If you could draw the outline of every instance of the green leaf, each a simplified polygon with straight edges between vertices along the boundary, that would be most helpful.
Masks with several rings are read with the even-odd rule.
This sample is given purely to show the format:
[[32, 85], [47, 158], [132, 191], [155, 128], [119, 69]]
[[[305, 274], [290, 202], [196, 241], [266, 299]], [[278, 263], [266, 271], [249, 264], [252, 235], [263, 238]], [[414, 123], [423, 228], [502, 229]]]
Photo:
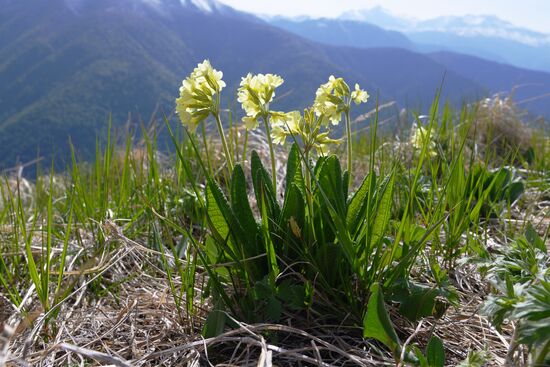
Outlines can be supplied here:
[[323, 198], [318, 201], [322, 203], [327, 199], [340, 218], [346, 218], [346, 201], [343, 184], [341, 167], [338, 158], [334, 155], [327, 157], [319, 170], [317, 178], [320, 191], [318, 191], [318, 196], [323, 196]]
[[287, 163], [286, 179], [285, 194], [285, 201], [292, 184], [296, 185], [296, 187], [302, 190], [304, 186], [302, 168], [300, 154], [298, 145], [295, 142], [292, 146], [288, 156]]
[[210, 228], [215, 238], [219, 241], [227, 241], [230, 232], [229, 225], [226, 218], [230, 209], [229, 204], [225, 198], [218, 185], [213, 181], [209, 180], [206, 187], [206, 193], [207, 211]]
[[[208, 216], [207, 219], [214, 238], [218, 244], [224, 244], [223, 249], [227, 251], [233, 260], [238, 261], [242, 260], [247, 257], [255, 255], [257, 253], [255, 245], [255, 241], [250, 242], [247, 234], [240, 222], [233, 212], [226, 197], [217, 183], [213, 179], [208, 179], [206, 190], [207, 212]], [[234, 241], [230, 240], [232, 236]]]
[[314, 195], [316, 203], [319, 203], [319, 211], [316, 213], [318, 224], [314, 227], [317, 232], [315, 239], [323, 244], [326, 244], [336, 238], [343, 249], [348, 263], [355, 264], [356, 260], [354, 245], [352, 241], [345, 221], [346, 215], [346, 200], [344, 191], [340, 164], [336, 155], [325, 157], [321, 157], [317, 162], [315, 170], [316, 174], [315, 180], [316, 186]]
[[283, 308], [281, 303], [276, 297], [272, 295], [271, 297], [267, 299], [266, 312], [269, 321], [276, 322], [280, 321], [282, 314], [282, 312]]
[[261, 160], [256, 151], [253, 150], [251, 160], [251, 171], [253, 184], [255, 195], [258, 205], [261, 205], [263, 194], [265, 197], [265, 205], [267, 205], [267, 212], [270, 219], [270, 223], [279, 223], [280, 212], [281, 210], [278, 203], [270, 175], [262, 164]]
[[385, 307], [383, 296], [378, 283], [374, 283], [371, 287], [371, 295], [367, 307], [367, 311], [363, 321], [363, 337], [368, 338], [373, 338], [381, 342], [391, 350], [394, 356], [399, 356], [401, 348], [399, 339], [395, 331]]
[[395, 174], [396, 173], [392, 172], [386, 185], [383, 186], [377, 209], [376, 216], [374, 221], [372, 234], [371, 237], [371, 244], [375, 245], [382, 239], [384, 235], [390, 220], [391, 216], [393, 197], [394, 184], [395, 180]]
[[347, 209], [346, 221], [351, 234], [353, 235], [357, 233], [360, 224], [365, 214], [368, 202], [367, 198], [369, 194], [373, 195], [376, 178], [370, 174], [366, 176], [358, 190], [357, 190], [349, 201]]
[[275, 288], [276, 279], [279, 274], [279, 270], [277, 262], [277, 255], [273, 243], [269, 230], [269, 219], [266, 208], [266, 207], [263, 195], [260, 202], [261, 214], [261, 225], [263, 233], [264, 244], [269, 268], [269, 276], [272, 287]]
[[256, 240], [258, 232], [258, 226], [256, 222], [252, 211], [250, 207], [246, 190], [246, 181], [243, 169], [240, 164], [235, 165], [231, 181], [231, 203], [234, 214], [239, 220], [244, 230], [249, 242], [252, 243]]
[[[306, 204], [301, 192], [293, 182], [290, 187], [287, 191], [281, 217], [280, 227], [286, 230], [289, 228], [289, 222], [293, 217], [300, 229], [303, 230], [305, 221], [305, 210]], [[294, 234], [297, 238], [296, 234]]]
[[523, 193], [525, 191], [525, 187], [523, 183], [524, 182], [518, 181], [511, 183], [508, 188], [508, 200], [512, 203], [518, 199]]
[[545, 243], [534, 228], [530, 222], [529, 222], [525, 231], [525, 237], [529, 243], [529, 244], [538, 249], [544, 253], [548, 253], [548, 250]]
[[418, 360], [418, 365], [421, 367], [431, 367], [429, 364], [427, 359], [423, 354], [419, 348], [413, 345], [411, 348], [415, 356]]
[[289, 280], [285, 280], [278, 286], [278, 295], [281, 300], [290, 308], [294, 310], [304, 310], [308, 302], [307, 301], [306, 286], [299, 284], [294, 284]]
[[409, 320], [413, 322], [425, 317], [433, 315], [435, 310], [435, 301], [436, 297], [439, 293], [437, 289], [424, 285], [412, 282], [405, 282], [396, 283], [396, 286], [393, 291], [395, 295], [392, 300], [400, 303], [399, 312]]
[[429, 341], [426, 351], [426, 356], [430, 367], [444, 367], [445, 363], [445, 353], [443, 344], [440, 338], [436, 336], [432, 336]]
[[226, 324], [226, 314], [220, 310], [212, 310], [207, 317], [207, 318], [202, 331], [203, 338], [210, 338], [215, 337], [223, 333], [224, 328]]

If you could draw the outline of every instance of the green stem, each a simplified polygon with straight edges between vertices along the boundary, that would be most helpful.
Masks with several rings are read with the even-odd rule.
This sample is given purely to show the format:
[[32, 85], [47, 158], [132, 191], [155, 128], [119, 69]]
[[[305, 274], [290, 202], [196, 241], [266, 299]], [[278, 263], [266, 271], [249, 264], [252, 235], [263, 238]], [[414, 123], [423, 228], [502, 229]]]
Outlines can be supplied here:
[[269, 125], [267, 116], [264, 116], [263, 119], [266, 131], [270, 152], [271, 158], [272, 174], [272, 178], [273, 188], [276, 194], [277, 190], [276, 165], [274, 150], [272, 140], [270, 127]]
[[245, 133], [243, 149], [242, 156], [242, 160], [243, 162], [246, 160], [247, 154], [246, 156], [248, 143], [249, 132], [247, 128], [245, 132]]
[[346, 125], [347, 143], [347, 162], [348, 178], [349, 176], [348, 183], [348, 188], [352, 186], [353, 182], [352, 175], [352, 148], [351, 127], [351, 123], [349, 111], [349, 107], [348, 107], [345, 112]]
[[218, 130], [222, 144], [230, 173], [234, 172], [233, 171], [233, 165], [231, 155], [230, 155], [226, 139], [224, 135], [223, 127], [218, 111], [218, 113], [213, 113], [215, 117], [217, 125]]
[[[309, 235], [314, 236], [313, 223], [314, 225], [313, 216], [313, 201], [312, 197], [313, 193], [312, 191], [311, 176], [309, 164], [309, 152], [306, 150], [304, 153], [305, 159], [304, 166], [305, 170], [304, 171], [306, 190], [306, 199], [308, 207], [309, 216], [310, 224], [308, 227], [311, 229], [311, 233], [306, 234]], [[313, 242], [310, 239], [308, 242], [309, 243]]]
[[209, 152], [207, 140], [206, 135], [206, 119], [202, 124], [202, 135], [205, 152], [208, 165], [209, 173], [212, 177], [213, 176], [213, 172], [210, 154]]

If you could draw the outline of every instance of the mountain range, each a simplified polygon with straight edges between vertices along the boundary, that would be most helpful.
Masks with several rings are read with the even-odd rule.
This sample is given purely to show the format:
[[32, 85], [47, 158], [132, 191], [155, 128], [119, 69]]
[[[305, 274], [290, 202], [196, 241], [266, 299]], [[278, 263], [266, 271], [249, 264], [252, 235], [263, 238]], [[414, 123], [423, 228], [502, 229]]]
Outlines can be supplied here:
[[267, 22], [310, 39], [338, 45], [362, 45], [382, 44], [389, 46], [402, 47], [417, 52], [427, 53], [431, 52], [448, 51], [473, 55], [497, 62], [510, 64], [518, 67], [550, 72], [550, 35], [519, 27], [493, 16], [468, 15], [464, 16], [445, 16], [427, 20], [418, 20], [399, 17], [380, 7], [370, 9], [349, 11], [333, 19], [316, 19], [304, 17], [295, 18], [275, 17], [266, 17]]
[[[332, 74], [343, 77], [352, 84], [357, 82], [373, 96], [378, 94], [381, 102], [395, 100], [399, 107], [427, 109], [444, 78], [442, 98], [457, 106], [495, 92], [508, 91], [515, 85], [538, 83], [536, 93], [529, 88], [518, 89], [519, 97], [525, 100], [550, 91], [550, 74], [513, 67], [451, 52], [423, 53], [414, 48], [414, 42], [400, 33], [355, 21], [353, 32], [373, 35], [364, 43], [319, 42], [269, 23], [253, 15], [240, 12], [211, 0], [0, 0], [0, 168], [31, 160], [38, 155], [66, 159], [69, 149], [69, 138], [83, 157], [88, 157], [94, 152], [96, 137], [104, 136], [110, 117], [115, 125], [146, 120], [157, 110], [171, 114], [181, 81], [199, 61], [209, 58], [216, 69], [223, 71], [228, 87], [222, 96], [222, 103], [235, 106], [234, 92], [245, 73], [270, 72], [280, 74], [285, 80], [273, 107], [283, 110], [304, 108], [313, 101], [315, 89]], [[550, 117], [550, 104], [536, 99], [523, 105], [535, 114]], [[373, 108], [375, 98], [357, 113]]]
[[417, 45], [415, 50], [422, 51], [451, 51], [475, 55], [494, 61], [512, 64], [519, 67], [546, 71], [550, 71], [550, 34], [538, 32], [518, 26], [494, 16], [480, 15], [450, 16], [443, 16], [426, 20], [418, 20], [396, 16], [382, 7], [376, 7], [371, 9], [350, 11], [343, 13], [338, 19], [349, 20], [376, 25], [382, 28], [399, 32]]

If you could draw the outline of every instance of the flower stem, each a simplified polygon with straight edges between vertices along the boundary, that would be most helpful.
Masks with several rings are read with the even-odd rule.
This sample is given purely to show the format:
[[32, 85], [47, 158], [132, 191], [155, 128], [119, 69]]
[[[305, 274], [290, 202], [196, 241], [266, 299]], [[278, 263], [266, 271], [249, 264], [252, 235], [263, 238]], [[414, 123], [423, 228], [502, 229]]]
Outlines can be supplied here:
[[306, 189], [306, 199], [308, 207], [309, 214], [310, 220], [313, 226], [313, 201], [312, 196], [313, 194], [311, 180], [311, 175], [309, 161], [309, 151], [306, 150], [304, 154], [305, 156], [304, 172]]
[[218, 130], [222, 144], [224, 151], [224, 152], [230, 173], [230, 175], [233, 171], [233, 165], [231, 156], [229, 152], [229, 150], [226, 139], [225, 138], [222, 123], [220, 118], [219, 111], [218, 113], [214, 113], [214, 114], [216, 121]]
[[247, 158], [246, 152], [247, 154], [247, 148], [248, 144], [249, 132], [247, 128], [245, 132], [245, 133], [243, 149], [242, 156], [242, 160], [243, 162], [246, 161], [246, 156]]
[[272, 171], [272, 179], [273, 189], [276, 194], [277, 191], [276, 165], [275, 156], [271, 134], [271, 130], [269, 125], [267, 116], [264, 116], [263, 119], [266, 131], [268, 143], [270, 151]]
[[208, 145], [206, 135], [206, 122], [205, 120], [202, 124], [202, 135], [205, 152], [208, 165], [209, 174], [212, 176], [213, 175], [213, 171], [212, 166], [211, 157], [209, 153]]
[[345, 112], [346, 125], [347, 141], [347, 159], [348, 181], [348, 187], [351, 187], [353, 182], [352, 175], [352, 146], [351, 127], [351, 123], [349, 111], [349, 107], [348, 107]]

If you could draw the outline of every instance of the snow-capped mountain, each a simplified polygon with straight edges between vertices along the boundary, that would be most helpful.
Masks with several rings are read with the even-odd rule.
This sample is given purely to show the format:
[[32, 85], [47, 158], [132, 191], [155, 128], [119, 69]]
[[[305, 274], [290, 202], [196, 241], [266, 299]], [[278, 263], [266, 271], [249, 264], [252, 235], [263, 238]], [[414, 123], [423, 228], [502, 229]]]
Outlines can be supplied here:
[[499, 62], [536, 70], [550, 71], [550, 34], [538, 32], [518, 26], [494, 16], [479, 15], [457, 16], [447, 16], [426, 20], [421, 20], [398, 16], [379, 6], [371, 9], [350, 11], [342, 14], [338, 19], [342, 20], [346, 19], [374, 24], [385, 29], [401, 32], [417, 45], [416, 50], [426, 52], [451, 51], [473, 55]]
[[[237, 15], [242, 13], [236, 11], [232, 8], [215, 0], [129, 0], [120, 0], [118, 3], [114, 2], [107, 4], [112, 10], [121, 9], [128, 11], [136, 10], [143, 11], [143, 4], [147, 5], [161, 15], [170, 16], [176, 11], [177, 12], [184, 8], [190, 11], [205, 14], [230, 15]], [[66, 6], [76, 14], [80, 14], [93, 7], [104, 9], [106, 4], [104, 0], [63, 0]]]
[[342, 13], [338, 18], [345, 20], [357, 21], [370, 23], [386, 29], [401, 31], [409, 28], [415, 19], [396, 16], [387, 10], [379, 6], [369, 9], [362, 9], [352, 10]]
[[550, 35], [519, 27], [511, 23], [494, 16], [486, 16], [471, 15], [462, 17], [452, 16], [439, 17], [431, 20], [417, 22], [412, 30], [418, 32], [427, 31], [450, 32], [461, 36], [472, 37], [478, 36], [493, 37], [510, 40], [532, 46], [546, 46], [550, 45]]
[[385, 9], [380, 7], [364, 10], [354, 10], [343, 13], [339, 18], [349, 20], [362, 21], [374, 24], [384, 28], [403, 32], [407, 34], [421, 32], [442, 32], [454, 34], [459, 36], [472, 37], [480, 36], [487, 37], [493, 37], [517, 42], [536, 47], [539, 46], [550, 46], [550, 34], [541, 33], [517, 26], [509, 22], [494, 16], [486, 15], [444, 16], [426, 20], [422, 20], [397, 16]]

